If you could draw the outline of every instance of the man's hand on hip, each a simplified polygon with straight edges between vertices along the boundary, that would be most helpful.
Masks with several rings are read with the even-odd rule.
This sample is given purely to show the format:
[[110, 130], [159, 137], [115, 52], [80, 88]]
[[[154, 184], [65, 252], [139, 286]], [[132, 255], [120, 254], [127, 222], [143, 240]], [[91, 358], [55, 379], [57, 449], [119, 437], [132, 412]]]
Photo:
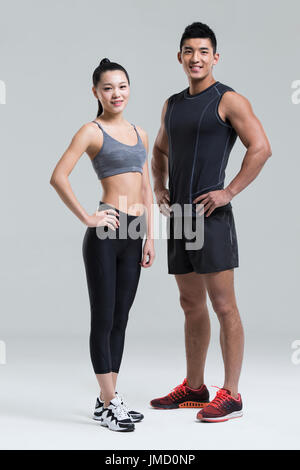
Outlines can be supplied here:
[[169, 191], [167, 188], [163, 188], [163, 189], [155, 191], [156, 199], [158, 205], [161, 213], [166, 216], [170, 216], [171, 209], [170, 208], [170, 196]]

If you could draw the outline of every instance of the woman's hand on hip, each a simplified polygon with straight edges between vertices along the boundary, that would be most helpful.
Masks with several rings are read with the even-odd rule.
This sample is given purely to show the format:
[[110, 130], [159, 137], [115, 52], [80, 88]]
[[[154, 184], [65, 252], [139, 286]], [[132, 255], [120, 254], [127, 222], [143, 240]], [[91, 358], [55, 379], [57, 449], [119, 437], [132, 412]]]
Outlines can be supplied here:
[[114, 230], [119, 227], [120, 223], [118, 219], [119, 215], [114, 209], [105, 209], [107, 210], [96, 211], [93, 215], [89, 216], [86, 225], [89, 227], [107, 226], [113, 230]]

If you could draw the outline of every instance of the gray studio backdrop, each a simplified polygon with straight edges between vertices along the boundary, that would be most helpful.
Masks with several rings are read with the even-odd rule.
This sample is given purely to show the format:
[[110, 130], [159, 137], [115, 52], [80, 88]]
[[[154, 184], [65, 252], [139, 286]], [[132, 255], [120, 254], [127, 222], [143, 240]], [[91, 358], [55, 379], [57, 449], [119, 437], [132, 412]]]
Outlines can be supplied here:
[[[0, 74], [2, 98], [0, 108], [1, 136], [1, 214], [2, 218], [1, 245], [1, 340], [6, 342], [7, 368], [14, 355], [15, 339], [65, 338], [66, 349], [62, 351], [62, 359], [72, 338], [81, 338], [88, 362], [89, 304], [81, 247], [86, 228], [65, 206], [48, 182], [54, 167], [79, 127], [96, 117], [97, 103], [92, 93], [92, 72], [103, 57], [119, 62], [127, 69], [131, 80], [131, 98], [125, 115], [128, 120], [141, 126], [148, 132], [150, 145], [149, 163], [154, 140], [159, 127], [162, 104], [167, 97], [187, 86], [186, 76], [176, 58], [180, 37], [186, 25], [196, 20], [209, 24], [216, 32], [221, 58], [214, 70], [214, 78], [231, 86], [249, 99], [271, 142], [273, 154], [256, 180], [232, 201], [239, 244], [240, 267], [235, 270], [237, 301], [246, 331], [246, 353], [276, 355], [296, 375], [300, 369], [291, 362], [291, 343], [300, 337], [298, 296], [299, 252], [298, 182], [299, 178], [299, 127], [300, 105], [291, 84], [299, 79], [299, 38], [300, 16], [298, 1], [246, 1], [143, 1], [134, 0], [109, 2], [90, 0], [16, 1], [0, 1]], [[183, 353], [183, 319], [174, 278], [167, 274], [166, 240], [156, 242], [157, 257], [152, 269], [143, 270], [139, 287], [128, 325], [126, 353], [167, 355], [169, 348]], [[79, 201], [90, 213], [94, 212], [101, 197], [101, 187], [86, 153], [79, 161], [69, 180]], [[227, 169], [227, 184], [240, 169], [245, 150], [239, 140], [231, 155]], [[218, 325], [210, 307], [213, 324], [213, 341], [218, 341]], [[185, 371], [179, 370], [179, 379]]]

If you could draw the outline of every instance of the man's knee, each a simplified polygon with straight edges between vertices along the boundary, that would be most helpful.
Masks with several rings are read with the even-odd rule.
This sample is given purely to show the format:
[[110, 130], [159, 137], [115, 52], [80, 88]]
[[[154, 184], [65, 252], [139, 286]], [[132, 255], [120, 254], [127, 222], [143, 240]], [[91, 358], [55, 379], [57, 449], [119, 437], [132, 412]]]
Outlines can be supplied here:
[[207, 311], [207, 309], [206, 302], [202, 300], [204, 299], [199, 299], [197, 296], [189, 295], [181, 293], [180, 296], [180, 304], [186, 316], [197, 315], [198, 315], [206, 311]]
[[219, 299], [217, 300], [211, 300], [213, 309], [217, 315], [220, 320], [225, 320], [233, 317], [237, 315], [238, 312], [237, 307], [235, 302]]

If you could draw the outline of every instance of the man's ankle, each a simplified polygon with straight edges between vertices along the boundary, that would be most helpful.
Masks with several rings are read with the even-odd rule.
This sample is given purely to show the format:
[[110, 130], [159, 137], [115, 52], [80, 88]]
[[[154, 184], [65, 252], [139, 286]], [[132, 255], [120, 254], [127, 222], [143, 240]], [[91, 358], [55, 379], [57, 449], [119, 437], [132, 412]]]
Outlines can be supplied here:
[[187, 379], [187, 385], [190, 389], [197, 390], [201, 388], [204, 383], [205, 382], [200, 380], [194, 381], [196, 380], [191, 380]]
[[229, 391], [231, 396], [235, 399], [238, 399], [238, 390], [236, 388], [224, 385], [223, 388]]

